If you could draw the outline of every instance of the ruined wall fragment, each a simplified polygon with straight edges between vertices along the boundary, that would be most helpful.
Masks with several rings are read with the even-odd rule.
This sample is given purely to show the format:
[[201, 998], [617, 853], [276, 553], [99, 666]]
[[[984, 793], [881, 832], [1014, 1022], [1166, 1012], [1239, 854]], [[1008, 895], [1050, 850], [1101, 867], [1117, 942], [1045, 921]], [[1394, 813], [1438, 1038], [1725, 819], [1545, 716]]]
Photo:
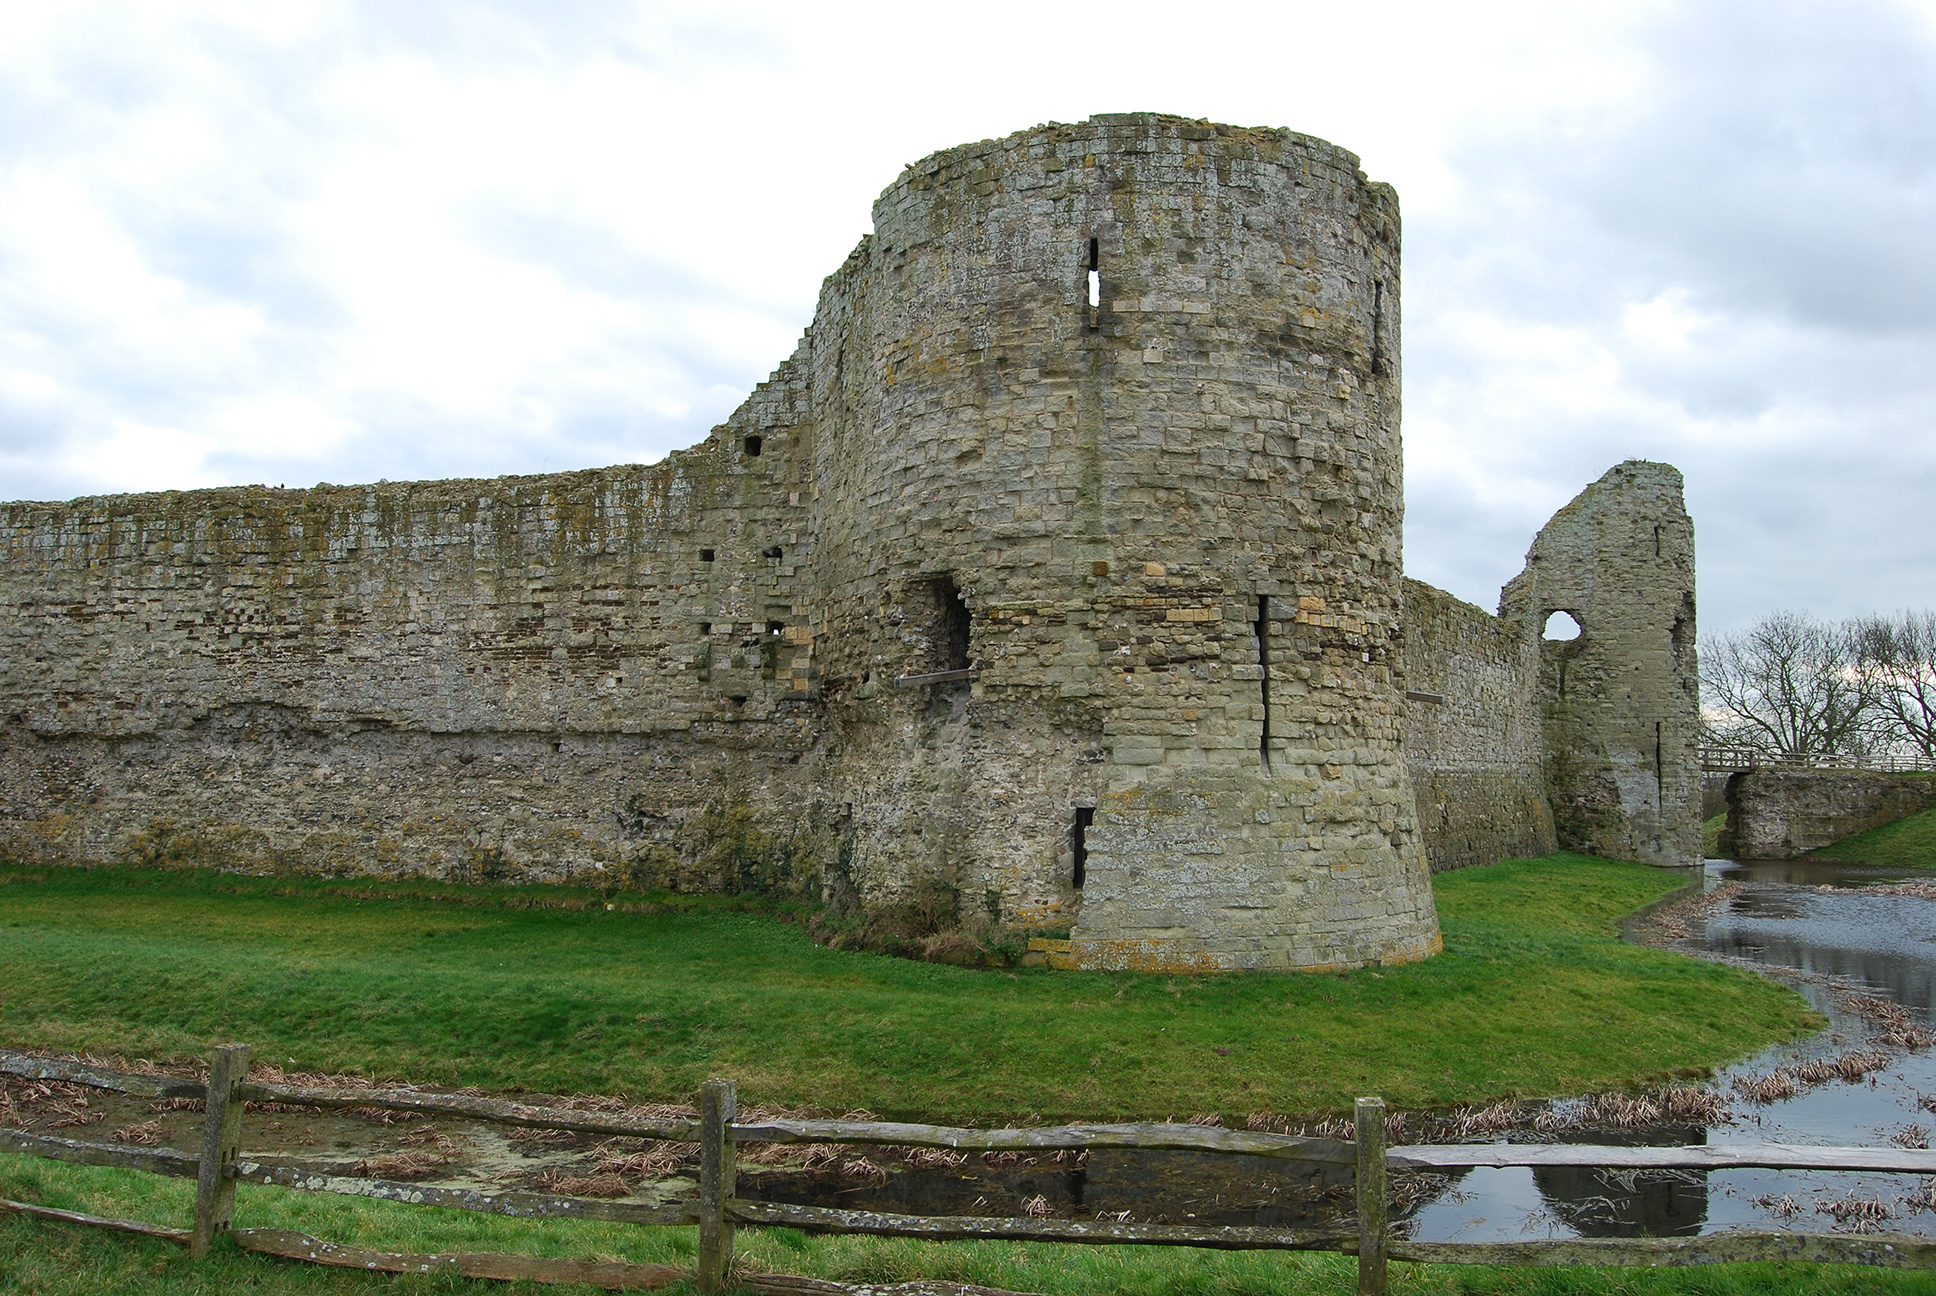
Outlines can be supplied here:
[[[1560, 846], [1610, 858], [1679, 866], [1697, 863], [1702, 854], [1693, 526], [1682, 502], [1682, 477], [1671, 465], [1631, 460], [1614, 467], [1557, 513], [1535, 539], [1524, 570], [1502, 590], [1500, 615], [1539, 647], [1547, 790]], [[1541, 634], [1551, 613], [1571, 613], [1583, 632], [1571, 641], [1544, 640]]]

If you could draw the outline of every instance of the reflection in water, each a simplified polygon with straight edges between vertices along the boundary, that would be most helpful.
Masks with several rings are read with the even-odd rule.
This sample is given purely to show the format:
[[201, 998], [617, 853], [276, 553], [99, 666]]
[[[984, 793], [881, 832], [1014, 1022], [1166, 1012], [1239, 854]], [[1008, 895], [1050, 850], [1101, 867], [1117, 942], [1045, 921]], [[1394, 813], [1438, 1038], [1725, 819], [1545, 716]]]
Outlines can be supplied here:
[[1708, 1189], [1704, 1172], [1638, 1174], [1581, 1167], [1543, 1167], [1532, 1170], [1533, 1182], [1554, 1215], [1582, 1237], [1618, 1237], [1692, 1235], [1700, 1233], [1707, 1216]]
[[1927, 881], [1931, 875], [1925, 871], [1828, 860], [1791, 859], [1787, 860], [1708, 860], [1706, 874], [1710, 880], [1794, 886], [1856, 888], [1880, 883], [1913, 880]]
[[1711, 952], [1861, 983], [1927, 1015], [1936, 1001], [1936, 962], [1929, 938], [1936, 930], [1936, 901], [1911, 897], [1863, 894], [1859, 889], [1814, 890], [1796, 886], [1758, 886], [1743, 891], [1725, 909], [1708, 918], [1705, 945]]
[[1804, 917], [1805, 910], [1795, 893], [1766, 890], [1745, 890], [1730, 903], [1728, 912], [1746, 918], [1761, 918], [1775, 920], [1788, 920]]

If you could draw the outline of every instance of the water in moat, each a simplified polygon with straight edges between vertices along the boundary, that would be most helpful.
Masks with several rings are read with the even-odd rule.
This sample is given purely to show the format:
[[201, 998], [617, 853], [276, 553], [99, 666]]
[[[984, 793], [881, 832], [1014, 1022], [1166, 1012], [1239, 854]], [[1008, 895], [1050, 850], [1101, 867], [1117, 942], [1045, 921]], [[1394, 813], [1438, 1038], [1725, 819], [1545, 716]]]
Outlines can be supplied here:
[[[1498, 1134], [1499, 1140], [1658, 1145], [1732, 1141], [1925, 1146], [1936, 1117], [1936, 1050], [1887, 1049], [1888, 1064], [1850, 1081], [1833, 1078], [1772, 1101], [1753, 1102], [1735, 1085], [1824, 1060], [1877, 1051], [1883, 1025], [1851, 1008], [1852, 999], [1887, 1000], [1909, 1009], [1919, 1027], [1936, 1022], [1936, 899], [1874, 892], [1869, 888], [1930, 876], [1816, 862], [1716, 862], [1689, 872], [1688, 897], [1705, 892], [1717, 900], [1703, 918], [1697, 910], [1681, 943], [1719, 957], [1760, 966], [1790, 982], [1830, 1021], [1826, 1030], [1796, 1044], [1773, 1049], [1717, 1075], [1707, 1088], [1727, 1099], [1729, 1118], [1716, 1125], [1669, 1123], [1616, 1131], [1585, 1126], [1541, 1134], [1532, 1123], [1539, 1114], [1566, 1116], [1569, 1103], [1528, 1104], [1521, 1127]], [[1822, 1231], [1867, 1226], [1936, 1235], [1928, 1188], [1915, 1176], [1755, 1170], [1633, 1173], [1577, 1168], [1481, 1168], [1439, 1176], [1399, 1177], [1393, 1218], [1418, 1241], [1692, 1234], [1746, 1225]], [[1351, 1210], [1349, 1171], [1184, 1153], [1093, 1152], [1079, 1165], [1042, 1159], [1003, 1166], [894, 1167], [866, 1182], [834, 1175], [765, 1174], [742, 1187], [744, 1194], [777, 1201], [930, 1214], [1015, 1214], [1027, 1209], [1063, 1217], [1286, 1226], [1340, 1225]]]

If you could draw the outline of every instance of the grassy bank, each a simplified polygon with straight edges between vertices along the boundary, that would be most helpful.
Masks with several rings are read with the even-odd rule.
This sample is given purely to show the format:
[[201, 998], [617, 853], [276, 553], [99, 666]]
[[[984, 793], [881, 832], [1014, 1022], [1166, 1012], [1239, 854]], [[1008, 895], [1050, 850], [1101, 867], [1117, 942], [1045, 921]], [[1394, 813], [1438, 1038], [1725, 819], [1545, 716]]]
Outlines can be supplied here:
[[1886, 866], [1936, 869], [1936, 809], [1931, 809], [1845, 839], [1813, 853], [1817, 856]]
[[[1020, 1113], [1092, 1116], [1340, 1108], [1359, 1092], [1380, 1092], [1402, 1107], [1595, 1087], [1692, 1072], [1814, 1025], [1796, 998], [1753, 976], [1616, 941], [1619, 918], [1679, 883], [1653, 869], [1557, 855], [1437, 878], [1447, 952], [1423, 964], [1343, 975], [1200, 978], [965, 970], [820, 949], [781, 919], [724, 901], [667, 902], [660, 913], [606, 912], [601, 898], [563, 892], [386, 888], [387, 899], [350, 885], [135, 871], [0, 870], [0, 1041], [158, 1055], [199, 1055], [214, 1038], [249, 1038], [261, 1056], [303, 1067], [505, 1087], [616, 1091], [683, 1099], [705, 1074], [737, 1074], [747, 1098], [949, 1119]], [[1328, 1296], [1355, 1291], [1353, 1262], [1338, 1256], [809, 1237], [790, 1230], [745, 1230], [738, 1251], [751, 1268], [857, 1281], [943, 1278], [1048, 1294]], [[0, 1216], [0, 1293], [69, 1296], [106, 1291], [173, 1296], [207, 1293], [506, 1292], [505, 1284], [334, 1271], [225, 1250], [200, 1263], [164, 1243]], [[481, 1250], [691, 1264], [693, 1230], [508, 1219], [244, 1187], [236, 1221], [391, 1250]], [[1764, 1265], [1665, 1271], [1491, 1269], [1395, 1265], [1395, 1290], [1414, 1294], [1930, 1292], [1929, 1279], [1860, 1269]], [[0, 1196], [185, 1226], [193, 1184], [0, 1155]]]
[[148, 1056], [198, 1056], [216, 1038], [249, 1040], [260, 1058], [298, 1067], [497, 1088], [617, 1092], [682, 1100], [709, 1074], [736, 1076], [744, 1100], [967, 1121], [1002, 1115], [1151, 1117], [1346, 1108], [1355, 1095], [1376, 1092], [1402, 1108], [1591, 1089], [1694, 1073], [1815, 1025], [1799, 998], [1751, 974], [1617, 941], [1619, 919], [1679, 883], [1655, 869], [1563, 855], [1447, 874], [1436, 879], [1446, 952], [1421, 964], [1344, 974], [1198, 977], [961, 969], [824, 949], [778, 918], [712, 907], [653, 914], [444, 903], [428, 893], [373, 902], [332, 884], [127, 870], [0, 872], [0, 1042]]

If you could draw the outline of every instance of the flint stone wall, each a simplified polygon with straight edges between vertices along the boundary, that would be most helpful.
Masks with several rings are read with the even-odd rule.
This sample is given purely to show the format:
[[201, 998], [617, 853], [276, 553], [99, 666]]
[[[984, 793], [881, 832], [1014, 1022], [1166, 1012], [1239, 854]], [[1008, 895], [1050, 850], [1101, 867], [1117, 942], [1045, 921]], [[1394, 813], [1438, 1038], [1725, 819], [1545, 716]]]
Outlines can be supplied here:
[[1727, 818], [1718, 849], [1724, 857], [1747, 859], [1778, 859], [1794, 857], [1936, 806], [1936, 777], [1857, 770], [1795, 770], [1755, 769], [1730, 776], [1727, 787]]

